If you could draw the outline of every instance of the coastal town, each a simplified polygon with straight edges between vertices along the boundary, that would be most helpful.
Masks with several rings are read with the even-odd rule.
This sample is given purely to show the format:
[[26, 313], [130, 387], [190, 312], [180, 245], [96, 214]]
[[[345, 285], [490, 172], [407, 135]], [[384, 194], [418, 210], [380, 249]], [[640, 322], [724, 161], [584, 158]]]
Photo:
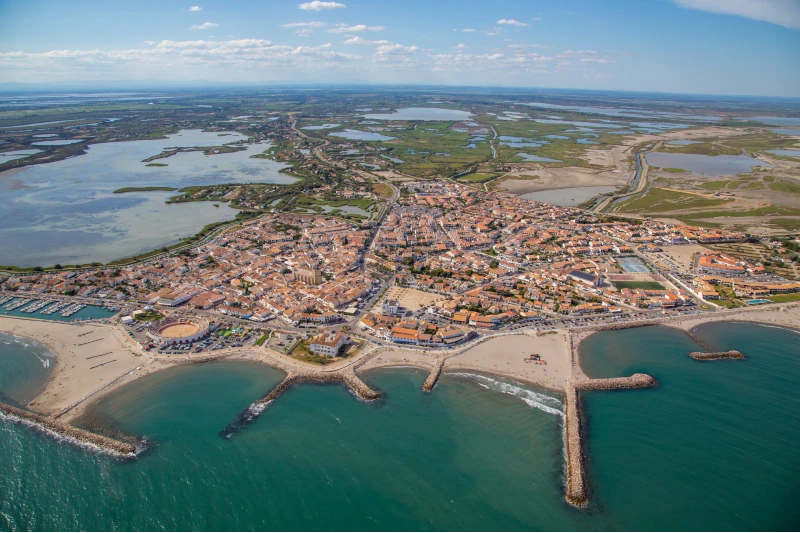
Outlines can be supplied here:
[[[490, 332], [528, 327], [538, 329], [678, 314], [712, 312], [722, 306], [765, 304], [800, 292], [800, 283], [767, 272], [761, 264], [714, 251], [713, 245], [746, 241], [745, 234], [649, 220], [610, 219], [577, 209], [534, 202], [505, 194], [485, 192], [453, 182], [404, 182], [397, 203], [381, 206], [386, 212], [381, 220], [359, 222], [331, 216], [273, 213], [242, 224], [195, 247], [131, 265], [82, 271], [40, 272], [1, 276], [2, 311], [34, 312], [61, 301], [108, 306], [122, 310], [116, 319], [133, 334], [176, 313], [204, 317], [212, 326], [203, 329], [208, 334], [221, 325], [249, 324], [254, 342], [271, 331], [301, 338], [333, 332], [357, 335], [372, 342], [433, 347], [451, 347]], [[140, 335], [137, 341], [146, 349], [164, 350], [177, 343], [198, 353], [222, 347], [219, 343], [193, 347], [201, 338], [171, 340]], [[674, 258], [684, 246], [694, 251], [683, 264]], [[311, 348], [326, 361], [340, 354], [321, 351]], [[405, 297], [389, 298], [388, 291], [401, 290]]]

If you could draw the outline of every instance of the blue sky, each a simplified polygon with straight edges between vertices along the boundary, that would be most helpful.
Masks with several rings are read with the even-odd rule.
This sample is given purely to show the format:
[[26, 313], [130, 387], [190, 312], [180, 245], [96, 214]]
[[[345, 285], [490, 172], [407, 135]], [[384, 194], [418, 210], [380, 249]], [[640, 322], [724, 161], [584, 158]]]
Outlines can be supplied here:
[[800, 96], [800, 0], [359, 0], [315, 1], [251, 0], [203, 1], [138, 0], [134, 2], [23, 0], [0, 0], [0, 82], [61, 82], [141, 80], [252, 82], [259, 83], [380, 83], [519, 86], [726, 94]]

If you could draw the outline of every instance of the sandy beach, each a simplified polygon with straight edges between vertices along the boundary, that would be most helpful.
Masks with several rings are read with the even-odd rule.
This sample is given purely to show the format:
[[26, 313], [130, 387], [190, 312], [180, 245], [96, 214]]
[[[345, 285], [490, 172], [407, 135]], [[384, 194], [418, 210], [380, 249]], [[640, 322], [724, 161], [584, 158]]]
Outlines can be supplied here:
[[[55, 370], [46, 388], [28, 407], [45, 415], [58, 415], [77, 403], [100, 392], [119, 386], [150, 371], [151, 358], [134, 349], [130, 343], [124, 341], [117, 327], [103, 324], [87, 324], [82, 326], [57, 322], [11, 317], [0, 317], [0, 331], [28, 338], [45, 346], [55, 357]], [[66, 418], [71, 419], [78, 413], [71, 411]]]
[[[469, 370], [496, 374], [545, 387], [562, 391], [571, 374], [569, 358], [569, 341], [565, 331], [537, 337], [525, 334], [506, 335], [494, 337], [446, 360], [444, 371], [454, 371]], [[524, 361], [532, 354], [539, 354], [547, 364], [538, 364]]]

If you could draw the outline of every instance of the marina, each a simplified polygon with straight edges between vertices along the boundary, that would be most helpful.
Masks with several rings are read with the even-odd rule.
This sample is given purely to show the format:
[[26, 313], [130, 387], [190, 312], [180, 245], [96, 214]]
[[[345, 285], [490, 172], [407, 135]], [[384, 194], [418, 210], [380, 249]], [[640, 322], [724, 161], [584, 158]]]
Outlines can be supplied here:
[[22, 298], [11, 296], [4, 296], [0, 301], [1, 312], [0, 316], [4, 315], [47, 320], [70, 321], [77, 321], [96, 320], [108, 318], [119, 312], [117, 308], [100, 305], [91, 305], [83, 303], [48, 299]]

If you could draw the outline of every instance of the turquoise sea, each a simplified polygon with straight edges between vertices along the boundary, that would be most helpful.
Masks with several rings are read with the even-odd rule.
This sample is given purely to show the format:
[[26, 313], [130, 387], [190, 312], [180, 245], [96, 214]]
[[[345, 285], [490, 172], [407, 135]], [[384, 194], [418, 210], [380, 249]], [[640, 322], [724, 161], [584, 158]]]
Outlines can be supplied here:
[[[696, 362], [687, 355], [698, 346], [678, 330], [656, 327], [599, 333], [582, 347], [583, 367], [592, 376], [626, 375], [636, 371], [650, 372], [660, 380], [656, 389], [589, 393], [584, 400], [589, 419], [587, 445], [592, 502], [586, 510], [573, 509], [563, 499], [562, 398], [548, 392], [480, 376], [445, 374], [432, 395], [419, 391], [426, 374], [413, 369], [369, 371], [364, 380], [386, 394], [379, 402], [365, 405], [340, 385], [305, 385], [294, 387], [268, 407], [253, 423], [227, 441], [218, 433], [252, 402], [280, 380], [280, 372], [251, 362], [226, 362], [172, 369], [141, 379], [96, 403], [85, 422], [148, 437], [151, 448], [135, 461], [122, 462], [46, 438], [24, 427], [0, 420], [0, 529], [13, 530], [343, 530], [741, 530], [798, 529], [800, 517], [794, 503], [800, 493], [796, 475], [800, 469], [797, 384], [800, 359], [797, 331], [731, 323], [703, 326], [698, 332], [712, 347], [740, 349], [748, 356], [744, 361]], [[0, 342], [0, 374], [13, 362], [33, 355]], [[14, 397], [8, 381], [0, 381], [0, 391]], [[28, 365], [32, 374], [42, 366]]]

